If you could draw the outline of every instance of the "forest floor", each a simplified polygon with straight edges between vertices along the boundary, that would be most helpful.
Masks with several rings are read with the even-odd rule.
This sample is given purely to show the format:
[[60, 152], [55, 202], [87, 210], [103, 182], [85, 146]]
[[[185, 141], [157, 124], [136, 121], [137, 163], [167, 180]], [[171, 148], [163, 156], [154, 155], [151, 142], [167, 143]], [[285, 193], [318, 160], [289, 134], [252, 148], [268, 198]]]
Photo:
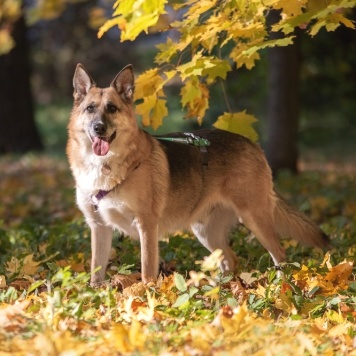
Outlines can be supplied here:
[[283, 267], [283, 277], [279, 277], [268, 254], [243, 226], [231, 234], [231, 243], [239, 258], [239, 278], [221, 276], [217, 267], [220, 259], [219, 250], [210, 255], [188, 232], [181, 232], [160, 243], [161, 269], [163, 273], [156, 284], [144, 285], [139, 282], [139, 244], [115, 234], [107, 276], [110, 283], [99, 288], [90, 288], [89, 283], [90, 236], [81, 214], [75, 206], [73, 181], [65, 160], [45, 155], [29, 155], [15, 157], [1, 157], [0, 162], [0, 321], [0, 355], [213, 355], [356, 355], [356, 270], [353, 264], [356, 254], [356, 172], [353, 164], [302, 162], [303, 172], [297, 176], [282, 174], [276, 183], [277, 189], [285, 198], [316, 221], [331, 238], [333, 248], [329, 251], [307, 248], [288, 240], [282, 242], [287, 251], [287, 262]]

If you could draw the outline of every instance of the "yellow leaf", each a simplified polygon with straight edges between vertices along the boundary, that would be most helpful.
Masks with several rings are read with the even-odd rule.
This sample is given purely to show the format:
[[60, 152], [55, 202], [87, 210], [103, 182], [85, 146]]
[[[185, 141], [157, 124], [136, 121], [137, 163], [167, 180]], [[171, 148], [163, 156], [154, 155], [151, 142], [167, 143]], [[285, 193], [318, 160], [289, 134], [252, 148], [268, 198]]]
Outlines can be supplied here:
[[[85, 257], [83, 253], [78, 253], [65, 260], [60, 260], [55, 262], [57, 266], [62, 267], [70, 266], [73, 271], [76, 272], [81, 272], [85, 271], [84, 264], [85, 266]], [[41, 261], [41, 263], [43, 262], [45, 261]]]
[[23, 273], [27, 275], [33, 275], [37, 272], [39, 263], [33, 260], [33, 254], [29, 254], [31, 255], [26, 256], [23, 261]]
[[142, 116], [142, 123], [145, 127], [150, 125], [150, 113], [151, 111], [154, 107], [156, 103], [157, 98], [156, 95], [149, 95], [151, 96], [146, 96], [141, 104], [136, 105], [136, 112], [137, 114]]
[[212, 343], [218, 339], [220, 335], [218, 328], [213, 325], [208, 324], [200, 327], [190, 329], [190, 335], [192, 342], [192, 344], [196, 349], [201, 350], [206, 354], [210, 354], [211, 352]]
[[121, 29], [121, 41], [128, 40], [134, 40], [142, 31], [147, 33], [149, 28], [156, 25], [161, 15], [166, 13], [164, 9], [167, 0], [144, 0], [140, 1], [128, 0], [118, 0], [114, 5], [115, 10], [113, 14], [114, 18], [107, 21], [105, 23], [99, 30], [98, 34], [99, 38], [112, 27], [116, 25]]
[[223, 251], [220, 249], [215, 249], [209, 256], [205, 257], [203, 261], [197, 261], [196, 263], [202, 264], [201, 265], [201, 270], [205, 272], [208, 271], [214, 271], [220, 268], [221, 263], [224, 257], [223, 256]]
[[216, 287], [204, 293], [205, 298], [206, 297], [208, 296], [213, 297], [217, 297], [219, 296], [220, 288], [221, 287], [217, 286]]
[[128, 331], [128, 336], [130, 344], [132, 345], [139, 350], [143, 350], [145, 345], [146, 337], [144, 330], [141, 323], [137, 320], [133, 319], [130, 327]]
[[331, 268], [330, 272], [324, 277], [325, 281], [330, 282], [337, 286], [343, 287], [347, 282], [352, 272], [353, 263], [351, 262], [343, 262]]
[[313, 356], [318, 354], [316, 347], [314, 345], [312, 338], [305, 334], [299, 333], [297, 335], [298, 343], [300, 347], [299, 352], [300, 350], [300, 354], [306, 354], [307, 352], [311, 355]]
[[191, 16], [196, 17], [204, 13], [215, 6], [217, 2], [217, 0], [200, 0], [198, 1], [194, 1], [194, 2], [185, 15], [185, 17]]
[[0, 275], [0, 288], [2, 288], [6, 286], [6, 277], [4, 275]]
[[245, 51], [247, 48], [247, 46], [243, 44], [239, 45], [233, 49], [230, 53], [230, 58], [236, 63], [237, 67], [237, 68], [241, 68], [243, 66], [250, 70], [251, 69], [255, 66], [255, 61], [260, 59], [260, 55], [256, 50], [254, 53], [246, 55]]
[[[254, 54], [258, 51], [262, 49], [275, 47], [278, 46], [287, 46], [293, 44], [293, 38], [296, 36], [288, 36], [290, 37], [285, 37], [281, 39], [266, 41], [260, 44], [258, 44], [254, 46], [250, 46], [249, 48], [242, 52], [241, 56], [245, 56], [248, 58]], [[247, 67], [247, 65], [246, 64], [247, 69], [251, 69]]]
[[198, 78], [193, 76], [193, 77], [187, 80], [181, 90], [182, 103], [183, 107], [187, 107], [188, 111], [186, 116], [190, 118], [196, 117], [200, 125], [202, 120], [209, 105], [209, 91], [207, 87], [203, 84], [199, 82]]
[[15, 45], [15, 43], [11, 36], [9, 31], [1, 29], [0, 30], [0, 55], [2, 55], [8, 53]]
[[128, 330], [128, 327], [118, 323], [116, 323], [110, 331], [106, 333], [105, 334], [106, 339], [115, 345], [116, 352], [123, 353], [128, 353], [133, 351], [133, 348], [130, 342]]
[[20, 260], [12, 256], [10, 261], [6, 263], [6, 270], [10, 275], [16, 273], [20, 271], [21, 265]]
[[162, 125], [163, 118], [168, 115], [168, 110], [166, 106], [166, 100], [164, 99], [158, 99], [155, 106], [154, 106], [150, 121], [150, 123], [154, 130], [155, 130], [160, 126]]
[[338, 13], [334, 13], [333, 15], [332, 13], [333, 20], [339, 22], [343, 24], [347, 27], [353, 29], [355, 29], [355, 25], [354, 22], [351, 21], [343, 16], [342, 14]]
[[243, 136], [247, 137], [253, 141], [257, 140], [258, 136], [256, 132], [252, 126], [252, 122], [253, 123], [257, 121], [255, 117], [246, 113], [246, 111], [241, 112], [237, 113], [230, 114], [232, 113], [224, 113], [223, 115], [219, 116], [217, 120], [214, 124], [215, 127], [224, 130], [239, 134]]
[[299, 0], [295, 1], [287, 0], [279, 0], [273, 7], [276, 9], [281, 9], [284, 14], [289, 17], [299, 15], [303, 13], [303, 7], [304, 9], [308, 0]]
[[181, 90], [181, 102], [183, 107], [187, 106], [190, 103], [194, 103], [195, 98], [200, 98], [202, 95], [200, 84], [197, 78], [192, 78], [190, 79], [185, 81], [183, 86]]
[[166, 62], [169, 62], [171, 59], [177, 52], [178, 51], [177, 44], [173, 42], [171, 38], [168, 38], [166, 42], [166, 43], [156, 45], [160, 52], [156, 55], [155, 60], [156, 64], [162, 64]]
[[135, 100], [145, 98], [154, 95], [162, 89], [164, 82], [163, 78], [158, 74], [158, 68], [152, 69], [145, 72], [140, 75], [136, 78], [135, 85]]
[[146, 32], [147, 33], [149, 27], [150, 27], [156, 24], [159, 18], [159, 13], [155, 10], [154, 12], [141, 15], [134, 17], [131, 21], [126, 23], [126, 25], [124, 29], [122, 29], [121, 36], [121, 41], [130, 40], [132, 41], [136, 39], [138, 35], [142, 32]]
[[205, 76], [208, 76], [207, 81], [210, 85], [217, 77], [223, 78], [221, 79], [226, 79], [227, 72], [232, 70], [231, 69], [230, 64], [229, 65], [228, 61], [217, 59], [211, 59], [210, 62], [213, 65], [204, 69], [202, 74]]
[[126, 21], [124, 17], [120, 16], [118, 16], [108, 20], [100, 27], [97, 35], [99, 39], [110, 29], [115, 26], [116, 26], [121, 29], [125, 28]]
[[145, 126], [152, 126], [155, 130], [161, 125], [164, 117], [168, 115], [168, 111], [166, 105], [166, 100], [158, 98], [156, 95], [152, 95], [145, 97], [142, 103], [136, 106], [136, 113], [142, 116], [142, 124]]
[[233, 310], [233, 316], [230, 318], [225, 317], [222, 313], [219, 314], [220, 318], [221, 325], [224, 331], [224, 334], [231, 335], [231, 334], [235, 334], [238, 332], [240, 333], [241, 331], [253, 326], [253, 323], [249, 322], [247, 322], [249, 316], [247, 306], [245, 301], [243, 305], [239, 306]]
[[337, 312], [333, 310], [331, 310], [326, 313], [326, 316], [329, 320], [338, 324], [342, 324], [346, 321], [345, 320], [342, 315], [342, 314]]
[[330, 260], [331, 256], [329, 252], [327, 252], [324, 257], [323, 261], [320, 266], [320, 267], [324, 267], [326, 263], [327, 268], [330, 270], [332, 267]]

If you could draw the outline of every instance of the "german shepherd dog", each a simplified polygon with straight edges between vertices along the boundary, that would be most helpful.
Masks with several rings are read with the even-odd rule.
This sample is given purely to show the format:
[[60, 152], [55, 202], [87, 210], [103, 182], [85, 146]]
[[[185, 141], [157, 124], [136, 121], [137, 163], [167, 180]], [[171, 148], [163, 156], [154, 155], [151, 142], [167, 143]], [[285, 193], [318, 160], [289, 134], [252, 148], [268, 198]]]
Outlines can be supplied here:
[[[92, 276], [91, 283], [96, 284], [104, 280], [111, 247], [113, 230], [117, 229], [127, 235], [140, 240], [141, 250], [141, 273], [143, 282], [154, 281], [158, 276], [159, 256], [158, 242], [160, 236], [181, 229], [190, 228], [209, 252], [219, 248], [223, 251], [222, 272], [233, 272], [237, 257], [228, 244], [228, 232], [239, 223], [243, 223], [269, 252], [276, 266], [285, 259], [285, 253], [279, 242], [280, 237], [290, 237], [306, 245], [321, 247], [328, 246], [329, 239], [313, 221], [287, 204], [273, 189], [272, 175], [264, 154], [260, 147], [244, 137], [222, 130], [197, 130], [192, 136], [210, 143], [203, 153], [201, 147], [168, 140], [161, 140], [140, 129], [136, 121], [133, 102], [134, 88], [133, 68], [130, 64], [120, 71], [107, 88], [99, 88], [82, 65], [78, 64], [73, 78], [74, 92], [74, 103], [68, 128], [69, 135], [67, 153], [71, 169], [75, 179], [77, 203], [91, 229], [92, 258], [91, 263]], [[168, 137], [182, 137], [179, 133]]]

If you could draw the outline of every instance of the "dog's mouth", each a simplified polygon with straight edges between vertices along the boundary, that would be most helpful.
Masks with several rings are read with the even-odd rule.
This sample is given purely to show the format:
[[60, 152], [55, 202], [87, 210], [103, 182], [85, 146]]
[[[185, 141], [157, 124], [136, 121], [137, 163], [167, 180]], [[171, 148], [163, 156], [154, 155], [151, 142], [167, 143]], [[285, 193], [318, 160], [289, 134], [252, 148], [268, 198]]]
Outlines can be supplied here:
[[98, 156], [104, 156], [109, 152], [111, 143], [116, 137], [116, 131], [114, 131], [114, 132], [111, 136], [107, 137], [102, 137], [98, 136], [92, 137], [90, 136], [92, 143], [92, 148], [94, 153]]

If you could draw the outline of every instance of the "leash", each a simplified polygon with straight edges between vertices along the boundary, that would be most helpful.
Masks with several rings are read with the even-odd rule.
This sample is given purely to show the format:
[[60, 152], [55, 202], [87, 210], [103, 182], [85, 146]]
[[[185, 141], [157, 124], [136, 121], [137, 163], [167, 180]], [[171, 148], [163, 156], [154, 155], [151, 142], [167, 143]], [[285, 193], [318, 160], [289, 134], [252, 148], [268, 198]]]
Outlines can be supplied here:
[[207, 147], [211, 145], [209, 140], [196, 135], [192, 133], [181, 133], [187, 137], [174, 137], [154, 136], [154, 137], [159, 140], [163, 140], [173, 142], [185, 144], [192, 145], [199, 148], [202, 156], [202, 163], [205, 168], [208, 166], [208, 154]]
[[199, 147], [205, 147], [210, 146], [210, 141], [206, 139], [199, 136], [195, 135], [192, 133], [182, 133], [187, 137], [174, 137], [154, 136], [154, 137], [159, 140], [163, 140], [180, 143], [192, 145]]

